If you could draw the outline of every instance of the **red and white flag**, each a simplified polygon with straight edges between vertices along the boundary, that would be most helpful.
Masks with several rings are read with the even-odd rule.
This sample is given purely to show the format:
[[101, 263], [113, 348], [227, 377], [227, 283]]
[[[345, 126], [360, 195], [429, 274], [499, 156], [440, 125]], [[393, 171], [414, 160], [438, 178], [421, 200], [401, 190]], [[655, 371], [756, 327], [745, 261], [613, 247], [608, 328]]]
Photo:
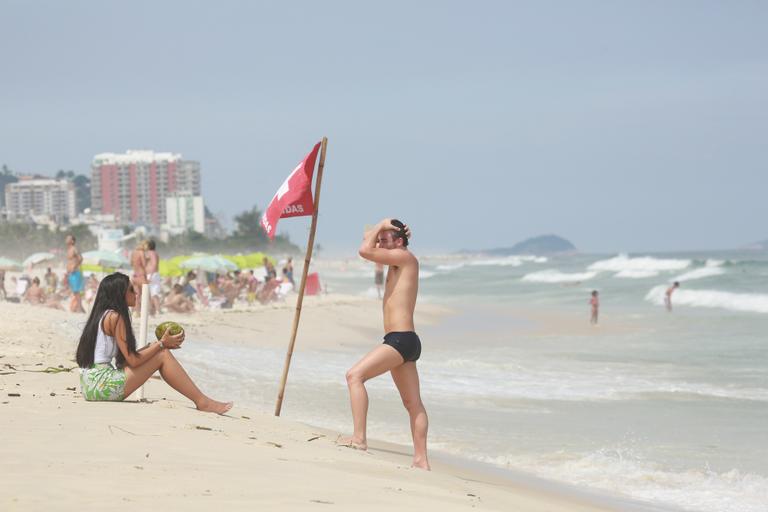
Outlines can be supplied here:
[[313, 149], [286, 179], [277, 191], [269, 205], [264, 212], [261, 221], [261, 225], [271, 240], [275, 238], [277, 223], [280, 218], [312, 215], [314, 211], [312, 192], [312, 180], [316, 159], [321, 143], [317, 142]]

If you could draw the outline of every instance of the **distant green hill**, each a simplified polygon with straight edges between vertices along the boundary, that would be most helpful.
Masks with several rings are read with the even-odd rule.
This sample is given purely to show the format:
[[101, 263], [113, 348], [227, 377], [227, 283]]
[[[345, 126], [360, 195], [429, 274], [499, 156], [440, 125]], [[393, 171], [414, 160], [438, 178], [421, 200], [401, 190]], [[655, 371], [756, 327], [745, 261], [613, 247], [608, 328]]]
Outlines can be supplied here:
[[501, 248], [496, 248], [482, 251], [483, 253], [502, 256], [520, 254], [545, 255], [563, 253], [572, 253], [577, 251], [576, 247], [569, 241], [561, 237], [554, 235], [544, 235], [527, 239], [518, 243], [511, 247]]

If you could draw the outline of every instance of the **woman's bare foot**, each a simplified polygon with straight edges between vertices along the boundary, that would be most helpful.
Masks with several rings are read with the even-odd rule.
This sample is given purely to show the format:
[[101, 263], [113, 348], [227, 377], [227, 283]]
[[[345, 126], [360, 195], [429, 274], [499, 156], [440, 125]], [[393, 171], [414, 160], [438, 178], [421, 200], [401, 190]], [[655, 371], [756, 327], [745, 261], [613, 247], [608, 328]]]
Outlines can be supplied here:
[[229, 411], [233, 406], [233, 402], [221, 402], [210, 399], [206, 399], [200, 403], [196, 405], [197, 409], [204, 412], [211, 412], [216, 413], [222, 415]]
[[422, 469], [429, 471], [431, 471], [431, 468], [426, 458], [422, 459], [420, 459], [414, 458], [413, 462], [412, 467]]
[[367, 451], [367, 442], [364, 440], [357, 439], [352, 436], [348, 437], [339, 436], [336, 441], [336, 445], [347, 447], [358, 450]]

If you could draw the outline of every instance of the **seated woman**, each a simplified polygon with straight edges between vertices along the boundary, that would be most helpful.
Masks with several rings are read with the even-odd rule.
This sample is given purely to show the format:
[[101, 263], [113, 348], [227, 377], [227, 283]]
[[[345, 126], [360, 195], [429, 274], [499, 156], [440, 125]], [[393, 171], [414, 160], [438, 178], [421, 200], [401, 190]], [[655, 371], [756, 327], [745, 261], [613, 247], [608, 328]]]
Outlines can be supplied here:
[[23, 295], [22, 299], [23, 301], [33, 305], [39, 305], [45, 303], [46, 301], [45, 293], [41, 287], [39, 278], [35, 277], [32, 281], [31, 285], [27, 288]]
[[174, 284], [170, 292], [166, 297], [164, 305], [170, 311], [178, 313], [188, 313], [194, 311], [194, 303], [184, 294], [184, 290], [182, 286], [178, 284]]
[[268, 279], [261, 288], [258, 293], [257, 298], [261, 304], [266, 304], [270, 302], [274, 301], [278, 299], [278, 295], [277, 291], [280, 286], [280, 281], [276, 279]]
[[[174, 336], [166, 331], [160, 340], [137, 351], [128, 307], [135, 305], [136, 295], [128, 277], [120, 273], [114, 273], [104, 278], [101, 282], [92, 308], [77, 349], [76, 359], [81, 370], [81, 388], [86, 400], [121, 401], [142, 385], [158, 370], [165, 382], [193, 402], [198, 410], [223, 414], [232, 408], [233, 402], [225, 403], [213, 400], [200, 391], [170, 351], [180, 348], [184, 340], [184, 332]], [[111, 365], [112, 358], [116, 358], [116, 368]]]
[[22, 300], [32, 305], [41, 305], [55, 309], [63, 309], [58, 299], [55, 295], [47, 296], [40, 284], [39, 277], [34, 277], [32, 283], [27, 289]]
[[239, 297], [242, 287], [239, 281], [233, 279], [228, 275], [224, 275], [219, 282], [219, 289], [225, 300], [221, 306], [223, 308], [232, 308], [236, 299]]

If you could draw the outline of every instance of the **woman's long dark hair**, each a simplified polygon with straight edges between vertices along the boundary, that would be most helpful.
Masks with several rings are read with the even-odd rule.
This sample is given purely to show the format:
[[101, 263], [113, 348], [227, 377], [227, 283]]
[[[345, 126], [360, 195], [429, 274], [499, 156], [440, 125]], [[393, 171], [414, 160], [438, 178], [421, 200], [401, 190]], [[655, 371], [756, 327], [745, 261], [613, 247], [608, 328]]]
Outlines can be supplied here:
[[[90, 368], [94, 363], [94, 354], [97, 336], [100, 326], [101, 318], [107, 310], [112, 310], [118, 313], [125, 323], [126, 331], [126, 340], [129, 352], [136, 353], [136, 343], [132, 328], [129, 310], [125, 298], [128, 288], [131, 284], [129, 278], [123, 273], [113, 273], [102, 280], [100, 284], [89, 316], [78, 345], [76, 356], [76, 360], [80, 368]], [[125, 357], [118, 348], [116, 358], [116, 364], [119, 369], [125, 366]]]

